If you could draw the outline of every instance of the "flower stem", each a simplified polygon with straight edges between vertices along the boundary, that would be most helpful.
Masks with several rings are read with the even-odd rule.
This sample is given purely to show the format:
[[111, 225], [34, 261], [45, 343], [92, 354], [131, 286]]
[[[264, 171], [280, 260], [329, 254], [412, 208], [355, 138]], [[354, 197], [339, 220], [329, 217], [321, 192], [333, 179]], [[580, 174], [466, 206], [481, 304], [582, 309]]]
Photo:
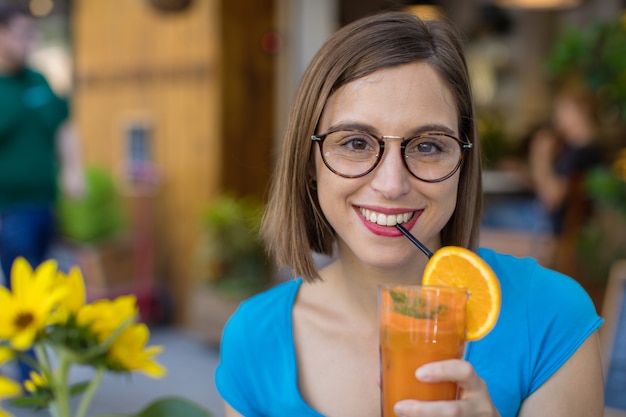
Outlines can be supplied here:
[[44, 346], [39, 344], [35, 344], [33, 349], [35, 353], [37, 360], [36, 362], [39, 364], [40, 371], [49, 381], [51, 377], [51, 368], [49, 359], [46, 351]]
[[50, 406], [53, 417], [71, 417], [70, 399], [68, 375], [71, 362], [67, 356], [63, 351], [59, 352], [59, 365], [57, 373], [51, 378], [51, 387], [53, 391], [54, 399]]
[[77, 412], [76, 417], [85, 417], [92, 399], [96, 391], [99, 386], [104, 374], [104, 367], [97, 367], [95, 376], [93, 378], [90, 382], [87, 388], [79, 405]]

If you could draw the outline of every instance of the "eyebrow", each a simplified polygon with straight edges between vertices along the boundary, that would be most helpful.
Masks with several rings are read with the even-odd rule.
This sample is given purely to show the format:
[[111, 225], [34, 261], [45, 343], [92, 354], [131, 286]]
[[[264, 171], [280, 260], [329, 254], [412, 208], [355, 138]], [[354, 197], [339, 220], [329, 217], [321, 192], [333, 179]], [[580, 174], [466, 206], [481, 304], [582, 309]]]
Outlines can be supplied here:
[[[329, 127], [326, 131], [349, 130], [355, 130], [373, 134], [377, 136], [381, 136], [381, 133], [371, 125], [365, 123], [355, 122], [340, 122]], [[455, 137], [458, 135], [455, 131], [444, 125], [438, 124], [428, 124], [426, 125], [420, 126], [409, 131], [403, 136], [407, 138], [419, 135], [428, 132], [441, 132]]]

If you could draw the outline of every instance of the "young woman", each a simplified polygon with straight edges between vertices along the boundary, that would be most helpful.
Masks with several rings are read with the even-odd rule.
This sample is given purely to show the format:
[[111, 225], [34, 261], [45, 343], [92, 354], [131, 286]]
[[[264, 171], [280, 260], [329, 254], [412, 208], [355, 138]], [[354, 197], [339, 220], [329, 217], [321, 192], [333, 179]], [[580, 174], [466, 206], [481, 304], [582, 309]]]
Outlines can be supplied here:
[[[602, 323], [587, 295], [573, 280], [537, 265], [535, 261], [497, 254], [487, 249], [477, 249], [481, 199], [480, 156], [467, 70], [458, 34], [442, 21], [422, 21], [409, 14], [393, 12], [362, 19], [338, 31], [317, 54], [304, 76], [293, 104], [264, 222], [263, 235], [280, 264], [290, 266], [297, 277], [243, 303], [224, 329], [216, 384], [225, 401], [228, 416], [380, 416], [377, 286], [384, 283], [419, 283], [427, 260], [394, 226], [399, 222], [433, 251], [444, 245], [459, 245], [474, 250], [491, 265], [502, 284], [502, 308], [498, 324], [484, 339], [468, 344], [466, 358], [428, 364], [416, 370], [416, 377], [425, 381], [456, 381], [461, 388], [459, 400], [435, 402], [401, 401], [394, 407], [397, 416], [495, 416], [510, 417], [601, 416], [603, 405], [601, 368], [596, 330]], [[332, 255], [336, 261], [317, 271], [311, 252]]]

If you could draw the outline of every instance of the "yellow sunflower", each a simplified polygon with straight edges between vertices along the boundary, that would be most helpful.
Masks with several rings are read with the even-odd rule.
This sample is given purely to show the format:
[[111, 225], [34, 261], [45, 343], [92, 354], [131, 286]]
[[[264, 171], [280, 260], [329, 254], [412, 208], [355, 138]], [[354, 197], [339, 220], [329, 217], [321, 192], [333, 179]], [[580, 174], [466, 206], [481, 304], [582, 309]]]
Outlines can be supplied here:
[[66, 323], [70, 314], [76, 315], [79, 309], [85, 305], [86, 299], [86, 293], [83, 275], [80, 269], [76, 266], [72, 267], [67, 275], [59, 270], [55, 280], [55, 287], [65, 288], [64, 296], [60, 299], [58, 307], [54, 313], [54, 317], [50, 319], [56, 323]]
[[146, 347], [149, 337], [149, 330], [145, 324], [141, 323], [132, 325], [124, 330], [115, 340], [111, 346], [108, 354], [109, 358], [124, 369], [130, 371], [140, 371], [153, 378], [160, 378], [164, 376], [166, 372], [165, 368], [151, 358], [163, 351], [162, 346], [154, 346]]
[[78, 310], [77, 317], [77, 323], [80, 325], [89, 325], [91, 330], [96, 336], [99, 341], [104, 341], [125, 323], [135, 320], [137, 314], [136, 297], [132, 295], [125, 295], [112, 300], [102, 299], [89, 304], [85, 305]]
[[12, 266], [11, 275], [12, 292], [4, 287], [0, 287], [0, 339], [9, 339], [12, 347], [18, 350], [25, 350], [31, 347], [38, 331], [42, 330], [47, 325], [50, 313], [63, 296], [65, 289], [53, 287], [57, 269], [57, 263], [52, 260], [44, 262], [34, 271], [26, 260], [20, 257], [15, 260]]

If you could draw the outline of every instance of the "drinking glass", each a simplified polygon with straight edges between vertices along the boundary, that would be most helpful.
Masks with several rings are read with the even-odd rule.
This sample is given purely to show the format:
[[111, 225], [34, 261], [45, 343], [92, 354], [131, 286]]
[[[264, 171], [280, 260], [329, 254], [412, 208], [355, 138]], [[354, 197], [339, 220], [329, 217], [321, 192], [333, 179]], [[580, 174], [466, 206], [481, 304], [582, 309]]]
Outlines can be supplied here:
[[393, 417], [393, 405], [400, 400], [411, 399], [430, 401], [443, 400], [453, 400], [457, 398], [457, 384], [453, 382], [428, 383], [417, 380], [415, 376], [416, 369], [427, 363], [450, 359], [462, 359], [465, 351], [466, 315], [467, 291], [461, 288], [414, 285], [388, 285], [379, 287], [380, 356], [382, 395], [382, 417]]

